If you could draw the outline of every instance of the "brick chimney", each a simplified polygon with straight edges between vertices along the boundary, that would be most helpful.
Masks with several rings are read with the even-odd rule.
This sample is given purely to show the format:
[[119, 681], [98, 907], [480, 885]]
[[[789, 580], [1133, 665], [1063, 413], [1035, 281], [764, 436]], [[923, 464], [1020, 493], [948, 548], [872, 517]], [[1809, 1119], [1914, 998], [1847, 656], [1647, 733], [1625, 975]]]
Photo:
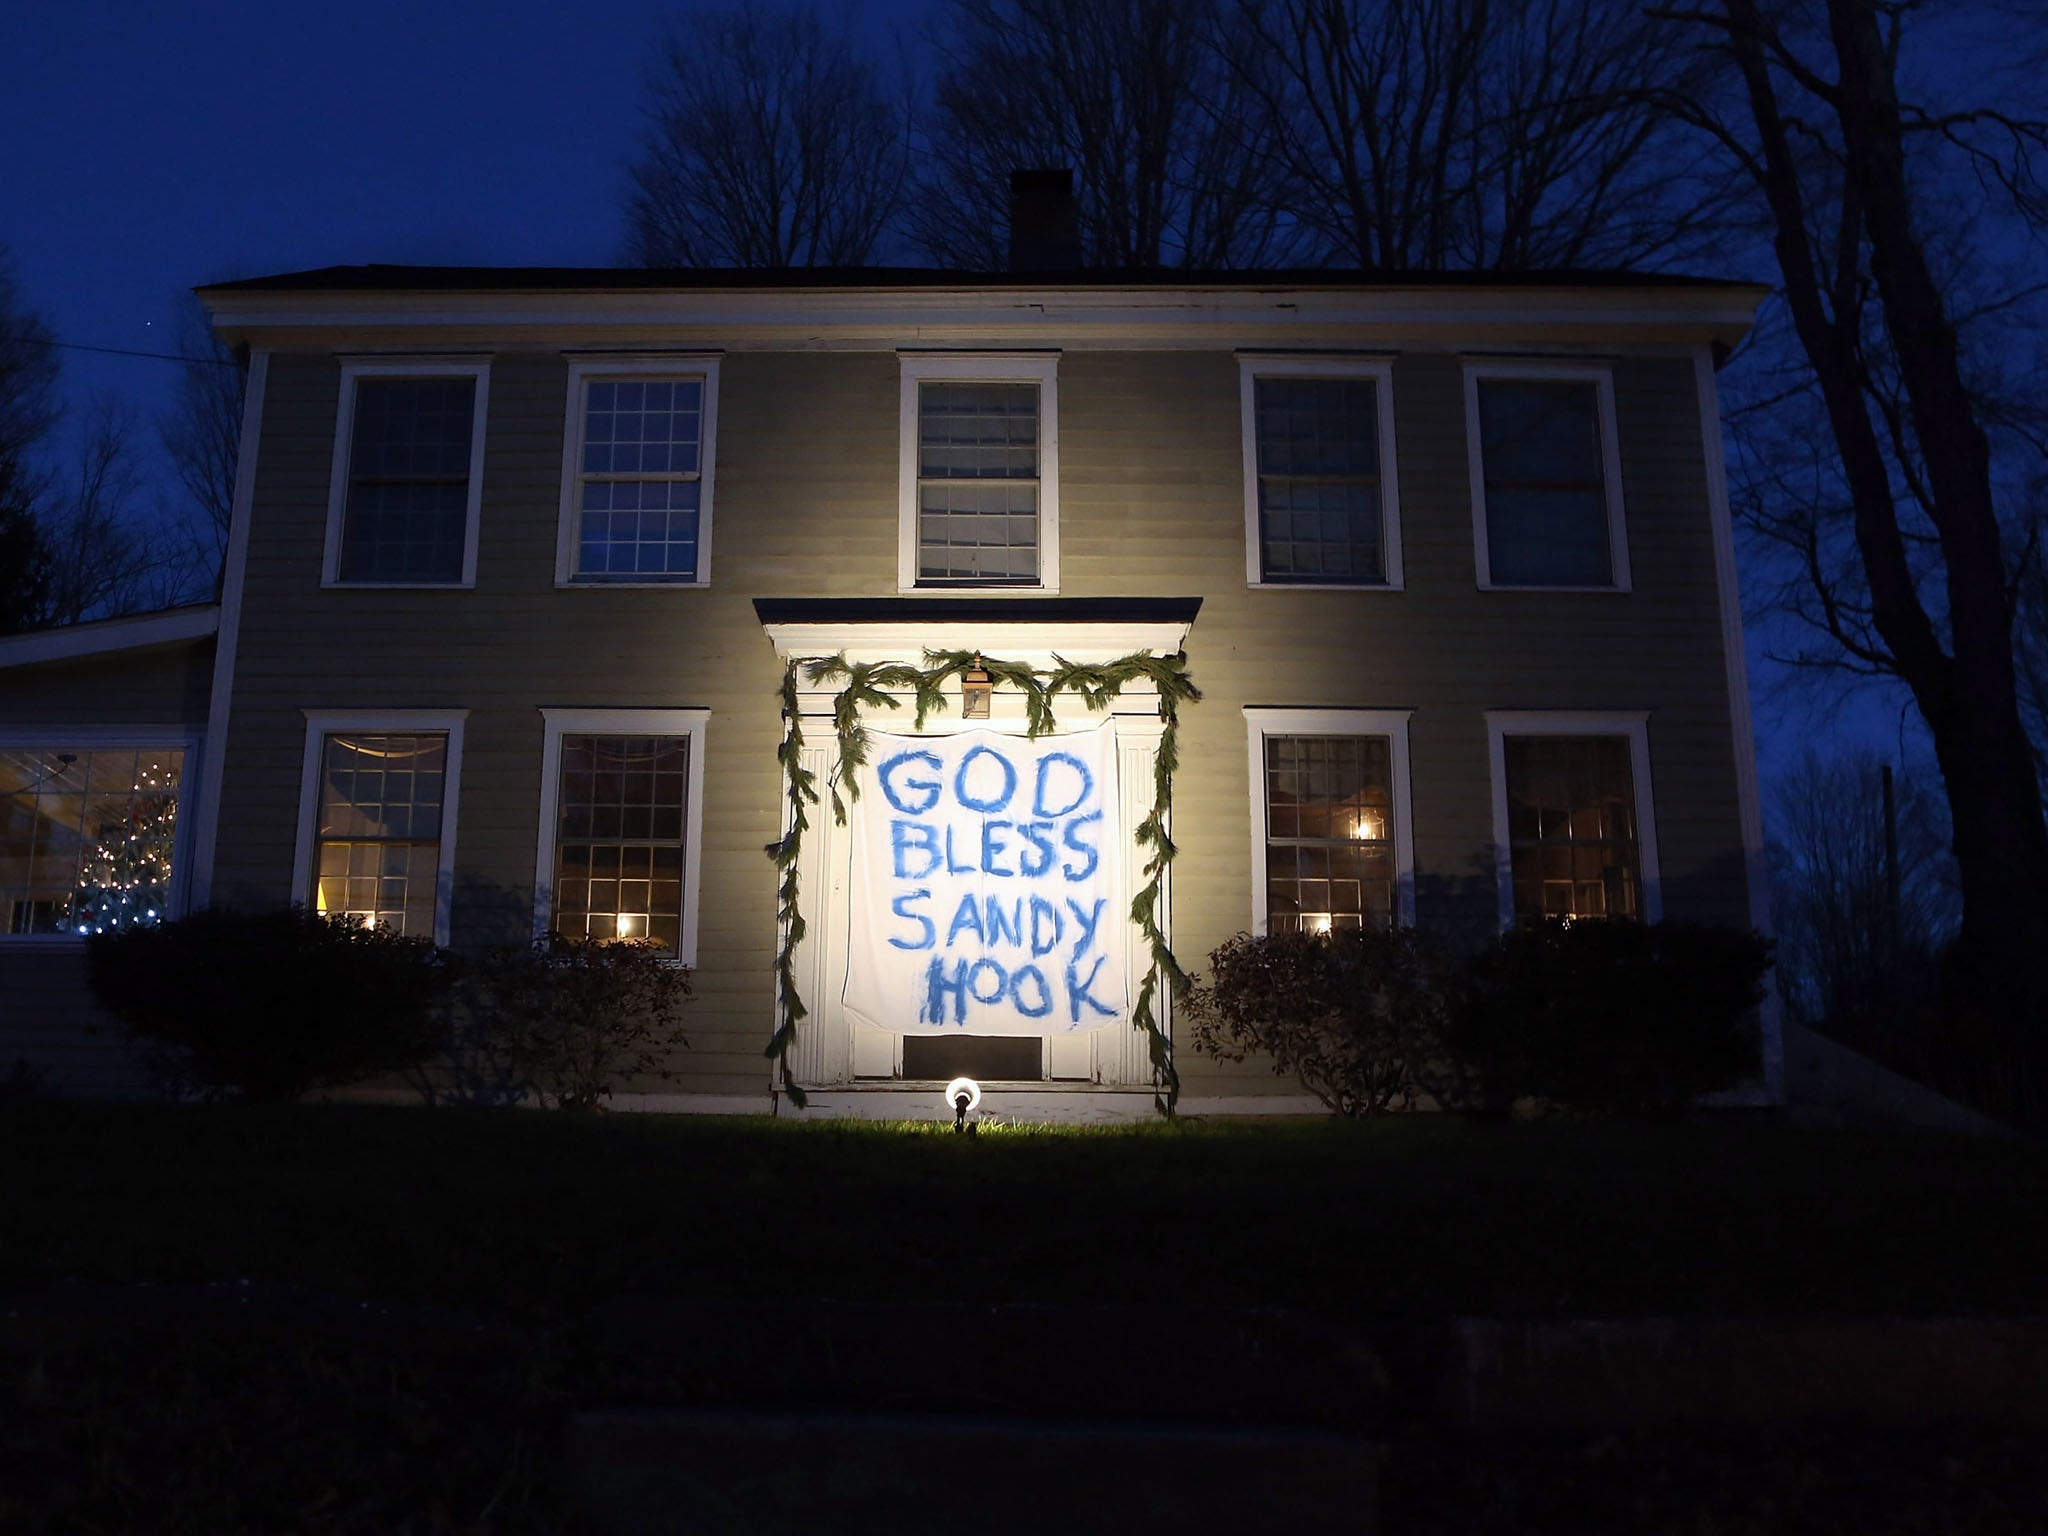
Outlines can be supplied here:
[[1077, 205], [1071, 168], [1018, 170], [1010, 178], [1010, 271], [1017, 272], [1077, 270], [1083, 265]]

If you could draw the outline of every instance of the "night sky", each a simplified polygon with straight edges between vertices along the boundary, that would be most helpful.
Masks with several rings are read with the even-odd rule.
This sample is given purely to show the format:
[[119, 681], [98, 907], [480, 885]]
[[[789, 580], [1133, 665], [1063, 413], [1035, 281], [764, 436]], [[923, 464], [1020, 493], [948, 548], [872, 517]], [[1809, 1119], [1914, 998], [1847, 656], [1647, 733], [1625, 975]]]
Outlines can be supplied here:
[[[639, 127], [640, 80], [666, 21], [680, 12], [671, 0], [360, 0], [344, 6], [283, 0], [199, 0], [195, 3], [17, 2], [0, 7], [0, 241], [11, 250], [22, 295], [70, 345], [167, 352], [180, 291], [225, 278], [351, 262], [605, 265], [620, 258], [626, 167]], [[1751, 643], [1760, 746], [1767, 774], [1818, 738], [1863, 741], [1897, 755], [1897, 699], [1867, 694], [1845, 710], [1818, 714], [1812, 692], [1761, 661]], [[125, 396], [146, 418], [161, 408], [177, 379], [172, 364], [69, 349], [63, 355], [65, 388], [76, 401], [97, 390]], [[864, 25], [915, 50], [938, 0], [869, 1]]]

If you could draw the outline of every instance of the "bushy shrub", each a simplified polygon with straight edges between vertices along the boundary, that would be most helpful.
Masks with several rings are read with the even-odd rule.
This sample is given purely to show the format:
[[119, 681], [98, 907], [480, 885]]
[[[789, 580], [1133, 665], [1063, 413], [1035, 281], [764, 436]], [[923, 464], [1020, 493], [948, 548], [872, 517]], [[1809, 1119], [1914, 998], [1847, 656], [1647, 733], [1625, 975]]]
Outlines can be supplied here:
[[620, 1081], [630, 1077], [672, 1078], [672, 1052], [689, 1047], [679, 1018], [691, 992], [689, 969], [666, 959], [660, 947], [649, 942], [577, 940], [553, 932], [529, 945], [498, 949], [475, 963], [463, 986], [466, 1046], [486, 1063], [492, 1080], [513, 1095], [531, 1094], [543, 1104], [566, 1108], [600, 1109]]
[[1444, 1032], [1461, 990], [1457, 966], [1443, 950], [1412, 929], [1369, 928], [1318, 933], [1240, 934], [1211, 952], [1209, 973], [1192, 987], [1183, 1002], [1196, 1048], [1221, 1059], [1240, 1062], [1255, 1049], [1271, 1058], [1276, 1073], [1292, 1073], [1331, 1110], [1349, 1117], [1414, 1107], [1425, 1094], [1441, 1097], [1446, 1086]]
[[313, 1088], [342, 1086], [384, 1072], [414, 1068], [442, 1047], [445, 1026], [435, 1005], [450, 970], [434, 943], [295, 908], [257, 912], [203, 911], [160, 925], [96, 934], [87, 943], [88, 977], [93, 990], [169, 1080], [211, 1094], [232, 1090], [249, 1101], [291, 1101]]
[[1758, 1069], [1759, 1049], [1755, 1015], [1771, 959], [1770, 941], [1751, 931], [1689, 925], [1582, 920], [1519, 927], [1502, 934], [1471, 966], [1472, 987], [1449, 1032], [1454, 1051], [1482, 1080], [1488, 1101], [1499, 1105], [1525, 1096], [1595, 1113], [1674, 1113], [1701, 1095], [1727, 1089]]

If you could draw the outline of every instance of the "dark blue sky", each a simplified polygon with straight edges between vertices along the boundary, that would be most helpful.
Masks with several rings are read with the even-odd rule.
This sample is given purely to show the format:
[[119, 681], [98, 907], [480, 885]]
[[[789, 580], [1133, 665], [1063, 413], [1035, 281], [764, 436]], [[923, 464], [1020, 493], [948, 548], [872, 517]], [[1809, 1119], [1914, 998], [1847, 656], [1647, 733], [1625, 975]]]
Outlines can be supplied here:
[[[640, 86], [648, 56], [669, 20], [688, 11], [664, 0], [362, 0], [342, 6], [293, 0], [62, 0], [0, 3], [0, 239], [12, 252], [22, 293], [67, 344], [166, 351], [180, 291], [221, 278], [349, 262], [606, 264], [620, 255], [625, 166], [639, 129]], [[1815, 741], [1860, 740], [1896, 752], [1896, 706], [1870, 701], [1821, 717], [1767, 665], [1754, 664], [1760, 742], [1768, 771]], [[64, 381], [74, 397], [109, 390], [154, 414], [176, 381], [172, 365], [68, 350]], [[878, 34], [907, 30], [912, 45], [937, 0], [868, 0], [861, 13]]]

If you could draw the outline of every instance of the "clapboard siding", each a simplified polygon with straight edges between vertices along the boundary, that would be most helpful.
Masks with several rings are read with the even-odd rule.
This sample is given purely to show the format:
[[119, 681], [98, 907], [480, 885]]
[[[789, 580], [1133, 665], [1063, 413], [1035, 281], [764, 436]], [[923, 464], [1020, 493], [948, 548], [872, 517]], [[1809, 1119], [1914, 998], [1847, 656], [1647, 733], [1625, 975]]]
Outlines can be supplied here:
[[0, 1081], [13, 1080], [21, 1091], [79, 1097], [137, 1097], [153, 1093], [156, 1086], [128, 1044], [122, 1027], [99, 1007], [86, 982], [83, 945], [54, 941], [13, 942], [0, 950]]
[[[759, 1093], [772, 1010], [773, 880], [760, 848], [779, 832], [777, 664], [750, 605], [753, 597], [890, 595], [896, 580], [898, 363], [890, 353], [735, 353], [722, 366], [710, 587], [700, 590], [556, 590], [553, 580], [566, 383], [559, 354], [501, 353], [492, 364], [477, 587], [463, 592], [322, 591], [318, 588], [340, 371], [332, 354], [284, 353], [270, 367], [227, 756], [216, 892], [242, 902], [288, 899], [306, 709], [467, 708], [454, 940], [469, 945], [520, 931], [534, 882], [543, 706], [709, 708], [698, 989], [680, 1087], [703, 1093]], [[1062, 595], [1199, 595], [1205, 602], [1188, 651], [1206, 700], [1188, 711], [1176, 795], [1175, 945], [1192, 962], [1250, 920], [1249, 812], [1242, 707], [1268, 705], [1409, 708], [1421, 919], [1477, 933], [1492, 923], [1491, 797], [1483, 711], [1502, 708], [1647, 710], [1667, 914], [1736, 922], [1746, 914], [1734, 760], [1692, 357], [1626, 356], [1614, 368], [1634, 592], [1619, 595], [1478, 592], [1475, 582], [1461, 365], [1450, 353], [1403, 354], [1394, 369], [1406, 589], [1398, 593], [1247, 590], [1238, 369], [1231, 353], [1070, 352], [1060, 363]], [[1254, 1065], [1232, 1070], [1184, 1057], [1190, 1091], [1291, 1090]]]
[[64, 661], [48, 661], [0, 670], [0, 733], [12, 726], [204, 725], [207, 718], [215, 643], [211, 635], [196, 640]]

